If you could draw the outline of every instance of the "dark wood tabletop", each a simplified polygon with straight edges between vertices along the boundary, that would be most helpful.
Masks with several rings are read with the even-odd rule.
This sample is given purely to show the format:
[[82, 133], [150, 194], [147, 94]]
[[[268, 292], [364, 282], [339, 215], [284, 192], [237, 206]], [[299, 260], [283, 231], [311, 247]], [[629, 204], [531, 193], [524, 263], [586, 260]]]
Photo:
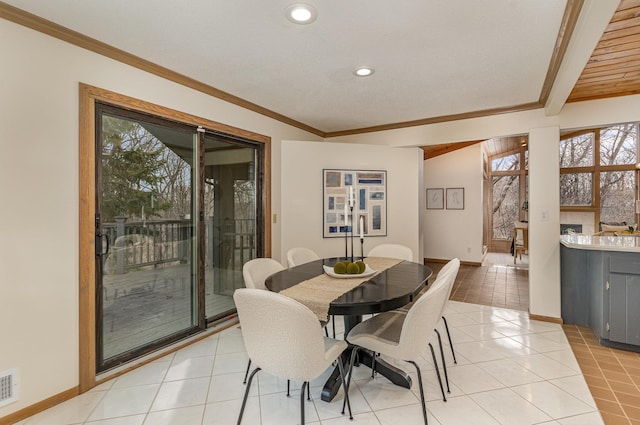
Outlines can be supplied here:
[[[328, 313], [332, 315], [359, 315], [377, 313], [402, 307], [412, 301], [417, 294], [424, 288], [432, 274], [432, 269], [416, 262], [403, 261], [398, 264], [374, 276], [357, 287], [331, 302]], [[328, 258], [315, 261], [280, 271], [267, 278], [265, 282], [267, 288], [272, 291], [279, 292], [290, 287], [324, 273], [323, 265], [333, 266], [341, 258]]]

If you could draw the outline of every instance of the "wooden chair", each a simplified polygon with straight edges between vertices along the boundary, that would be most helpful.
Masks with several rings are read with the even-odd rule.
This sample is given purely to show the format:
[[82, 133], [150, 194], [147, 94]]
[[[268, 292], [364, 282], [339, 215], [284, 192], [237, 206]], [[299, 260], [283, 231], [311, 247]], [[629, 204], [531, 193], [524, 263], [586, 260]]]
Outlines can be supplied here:
[[528, 250], [528, 227], [515, 227], [514, 230], [514, 264], [516, 264], [516, 260], [519, 253], [520, 257], [520, 260], [522, 260], [522, 253]]

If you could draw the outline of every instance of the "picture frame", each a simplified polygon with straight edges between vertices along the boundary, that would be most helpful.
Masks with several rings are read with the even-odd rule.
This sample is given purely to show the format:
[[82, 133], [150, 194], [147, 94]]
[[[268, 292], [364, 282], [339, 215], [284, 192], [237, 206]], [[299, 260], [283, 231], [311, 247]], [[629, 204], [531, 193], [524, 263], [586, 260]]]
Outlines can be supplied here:
[[444, 209], [444, 188], [426, 188], [426, 209]]
[[[323, 238], [330, 238], [343, 237], [352, 233], [359, 236], [361, 222], [363, 237], [378, 236], [387, 236], [387, 170], [327, 169], [323, 169]], [[353, 198], [352, 207], [349, 207], [349, 197]]]
[[464, 188], [446, 188], [446, 208], [449, 210], [464, 210]]

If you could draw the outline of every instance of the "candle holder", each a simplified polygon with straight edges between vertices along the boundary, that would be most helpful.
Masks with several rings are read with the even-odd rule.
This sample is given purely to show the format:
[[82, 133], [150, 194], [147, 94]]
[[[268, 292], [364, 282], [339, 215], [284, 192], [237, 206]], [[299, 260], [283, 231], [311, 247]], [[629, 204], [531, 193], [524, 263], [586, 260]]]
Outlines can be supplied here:
[[354, 262], [354, 244], [353, 240], [354, 236], [354, 231], [353, 233], [354, 228], [353, 223], [354, 223], [353, 216], [353, 206], [350, 206], [351, 226], [350, 225], [351, 231], [351, 262]]
[[364, 253], [363, 249], [364, 239], [363, 237], [360, 238], [361, 250], [361, 260], [364, 261]]
[[348, 227], [349, 229], [348, 223], [348, 219], [345, 219], [345, 229], [344, 227], [345, 235], [345, 255], [344, 257], [346, 261], [348, 258]]

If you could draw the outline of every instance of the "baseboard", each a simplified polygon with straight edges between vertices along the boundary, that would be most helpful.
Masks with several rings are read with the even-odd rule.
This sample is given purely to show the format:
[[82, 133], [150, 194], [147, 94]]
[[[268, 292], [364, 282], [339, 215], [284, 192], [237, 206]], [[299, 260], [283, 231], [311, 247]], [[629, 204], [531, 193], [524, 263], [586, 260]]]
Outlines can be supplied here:
[[529, 311], [529, 318], [530, 320], [534, 320], [553, 323], [559, 324], [563, 324], [563, 319], [561, 318], [552, 317], [548, 316], [544, 316], [532, 314]]
[[6, 416], [0, 418], [0, 425], [11, 425], [50, 408], [63, 402], [71, 399], [79, 394], [79, 387], [78, 386], [62, 392], [17, 411]]
[[[424, 265], [428, 262], [441, 263], [447, 263], [451, 260], [449, 259], [440, 259], [428, 258], [424, 258]], [[463, 265], [469, 266], [480, 267], [482, 263], [481, 262], [477, 262], [461, 261], [460, 264]]]

